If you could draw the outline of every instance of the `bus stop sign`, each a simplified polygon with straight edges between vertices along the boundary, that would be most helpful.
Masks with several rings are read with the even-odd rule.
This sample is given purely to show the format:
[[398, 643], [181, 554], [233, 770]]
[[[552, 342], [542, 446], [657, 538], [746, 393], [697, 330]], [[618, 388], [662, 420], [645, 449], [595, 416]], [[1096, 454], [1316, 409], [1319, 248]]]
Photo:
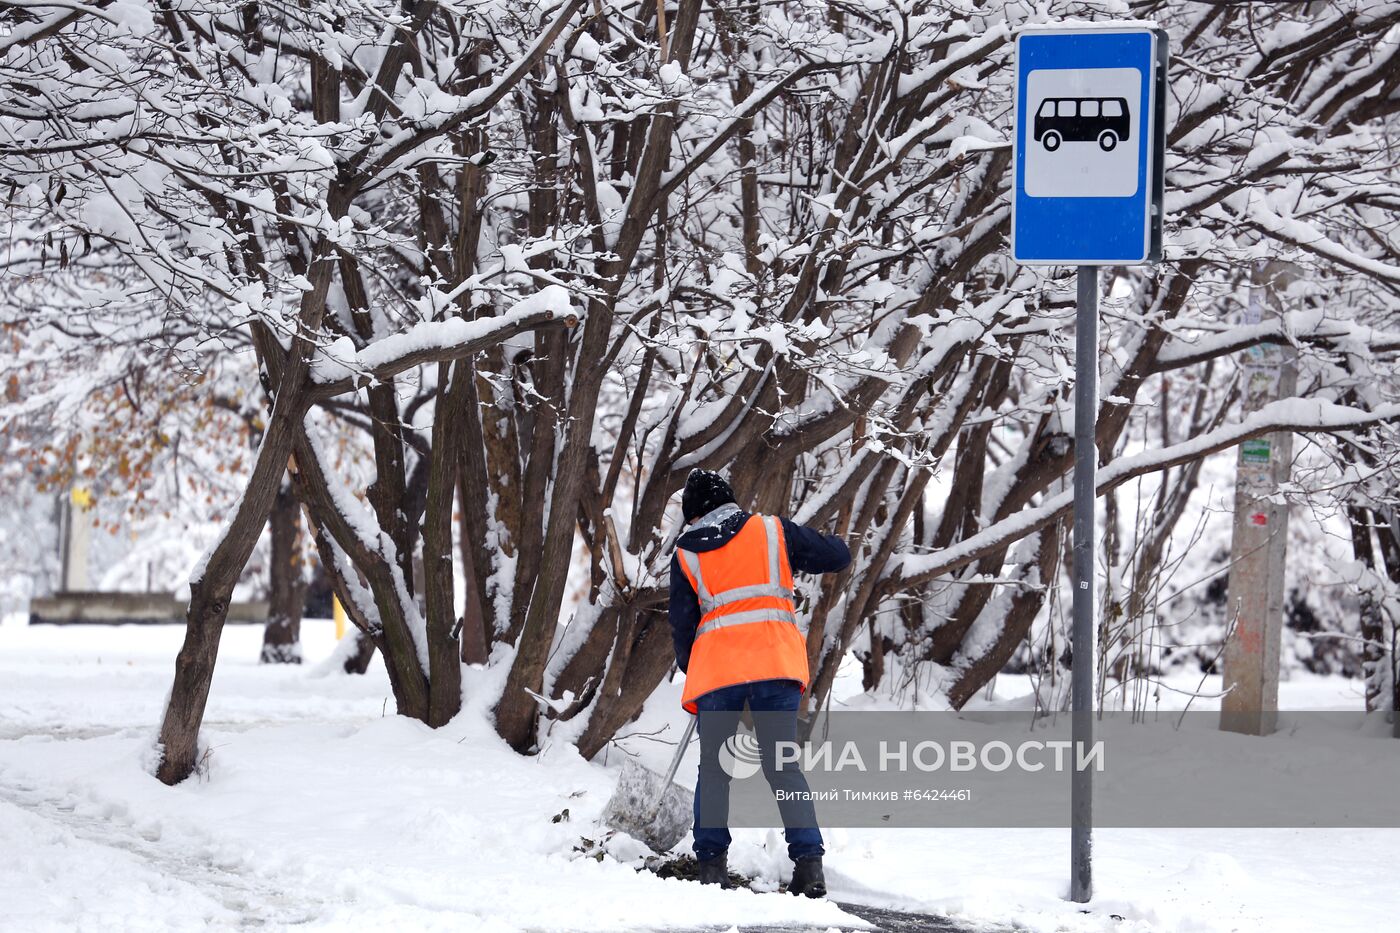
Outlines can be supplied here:
[[1165, 90], [1167, 40], [1164, 31], [1148, 26], [1029, 27], [1018, 34], [1015, 43], [1015, 177], [1012, 204], [1012, 259], [1024, 264], [1104, 265], [1157, 262], [1161, 252]]

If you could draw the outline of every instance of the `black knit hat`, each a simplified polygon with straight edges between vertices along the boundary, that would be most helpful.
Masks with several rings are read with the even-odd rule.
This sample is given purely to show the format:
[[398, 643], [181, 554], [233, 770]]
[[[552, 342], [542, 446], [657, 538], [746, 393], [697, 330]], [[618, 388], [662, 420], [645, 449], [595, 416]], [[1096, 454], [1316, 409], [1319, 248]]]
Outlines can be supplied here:
[[736, 501], [732, 488], [726, 479], [716, 472], [696, 468], [689, 475], [683, 492], [682, 505], [684, 519], [688, 524], [722, 505]]

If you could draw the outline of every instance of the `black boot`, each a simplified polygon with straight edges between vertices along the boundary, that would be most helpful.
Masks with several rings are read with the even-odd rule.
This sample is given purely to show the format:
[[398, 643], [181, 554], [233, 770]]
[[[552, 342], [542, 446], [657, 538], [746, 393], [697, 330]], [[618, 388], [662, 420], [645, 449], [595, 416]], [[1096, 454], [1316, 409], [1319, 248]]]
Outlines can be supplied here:
[[822, 857], [818, 855], [800, 858], [796, 861], [791, 882], [788, 888], [789, 893], [814, 898], [824, 898], [827, 892], [822, 865]]
[[701, 884], [718, 884], [725, 888], [730, 887], [726, 855], [722, 854], [713, 858], [698, 861], [698, 879]]

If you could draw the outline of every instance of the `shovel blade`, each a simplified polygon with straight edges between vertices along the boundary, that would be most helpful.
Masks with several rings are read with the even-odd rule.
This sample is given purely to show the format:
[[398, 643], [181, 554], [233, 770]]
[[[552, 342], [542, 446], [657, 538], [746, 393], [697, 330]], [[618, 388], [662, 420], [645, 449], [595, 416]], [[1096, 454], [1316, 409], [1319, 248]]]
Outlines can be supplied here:
[[603, 823], [610, 828], [627, 833], [661, 854], [669, 852], [690, 830], [693, 819], [693, 792], [674, 783], [667, 784], [664, 777], [629, 759], [623, 765], [618, 784], [603, 813]]

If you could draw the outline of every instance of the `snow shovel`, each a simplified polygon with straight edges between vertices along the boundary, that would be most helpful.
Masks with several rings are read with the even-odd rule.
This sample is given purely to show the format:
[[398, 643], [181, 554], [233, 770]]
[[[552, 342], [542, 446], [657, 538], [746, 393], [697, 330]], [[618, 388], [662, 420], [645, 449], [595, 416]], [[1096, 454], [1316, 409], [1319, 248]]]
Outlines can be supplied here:
[[695, 729], [696, 719], [692, 716], [664, 777], [630, 759], [624, 762], [618, 784], [603, 813], [603, 823], [610, 828], [621, 831], [643, 842], [658, 853], [665, 854], [674, 847], [692, 826], [694, 792], [672, 782]]

